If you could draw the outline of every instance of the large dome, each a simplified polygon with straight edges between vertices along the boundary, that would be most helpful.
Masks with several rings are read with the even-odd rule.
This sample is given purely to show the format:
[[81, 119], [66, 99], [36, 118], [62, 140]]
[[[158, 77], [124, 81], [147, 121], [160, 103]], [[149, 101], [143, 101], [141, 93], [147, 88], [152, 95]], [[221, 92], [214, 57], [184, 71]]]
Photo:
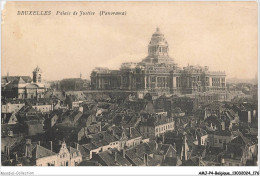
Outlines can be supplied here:
[[168, 46], [168, 44], [166, 40], [165, 41], [164, 33], [163, 35], [158, 27], [157, 27], [155, 32], [153, 34], [151, 40], [149, 44], [149, 46], [156, 45], [161, 45]]
[[168, 56], [168, 50], [169, 52], [168, 44], [164, 36], [164, 33], [163, 35], [158, 27], [157, 27], [155, 32], [152, 35], [150, 42], [148, 46], [148, 56], [141, 61], [144, 63], [161, 63], [170, 64], [174, 64], [174, 60]]

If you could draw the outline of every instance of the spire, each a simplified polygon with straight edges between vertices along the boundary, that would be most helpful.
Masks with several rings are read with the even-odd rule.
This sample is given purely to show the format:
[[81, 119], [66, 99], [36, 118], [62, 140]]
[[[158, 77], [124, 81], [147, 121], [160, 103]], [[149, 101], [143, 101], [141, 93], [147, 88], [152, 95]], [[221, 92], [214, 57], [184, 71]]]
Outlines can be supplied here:
[[156, 29], [156, 32], [160, 32], [160, 30], [158, 26]]

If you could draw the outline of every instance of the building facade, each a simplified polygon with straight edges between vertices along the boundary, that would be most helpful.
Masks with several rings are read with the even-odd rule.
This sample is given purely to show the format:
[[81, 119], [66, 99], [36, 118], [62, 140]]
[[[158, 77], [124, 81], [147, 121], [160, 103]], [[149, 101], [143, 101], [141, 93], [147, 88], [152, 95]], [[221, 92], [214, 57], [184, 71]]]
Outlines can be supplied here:
[[91, 76], [91, 88], [94, 90], [126, 90], [135, 91], [160, 92], [175, 94], [189, 94], [197, 92], [216, 91], [226, 91], [226, 76], [225, 72], [211, 72], [208, 67], [194, 66], [189, 66], [182, 68], [184, 69], [179, 68], [172, 58], [168, 54], [169, 50], [169, 46], [163, 34], [161, 33], [159, 27], [153, 34], [150, 42], [148, 46], [148, 56], [138, 63], [122, 63], [120, 70], [110, 70], [106, 68], [97, 68], [92, 71]]
[[32, 82], [31, 79], [27, 79], [27, 77], [21, 76], [16, 76], [11, 79], [5, 78], [7, 79], [5, 80], [10, 80], [4, 83], [6, 84], [2, 84], [2, 97], [5, 98], [27, 99], [33, 99], [44, 98], [45, 93], [47, 89], [46, 85], [43, 83], [42, 78], [42, 73], [41, 69], [38, 66], [34, 69], [33, 74], [33, 78]]

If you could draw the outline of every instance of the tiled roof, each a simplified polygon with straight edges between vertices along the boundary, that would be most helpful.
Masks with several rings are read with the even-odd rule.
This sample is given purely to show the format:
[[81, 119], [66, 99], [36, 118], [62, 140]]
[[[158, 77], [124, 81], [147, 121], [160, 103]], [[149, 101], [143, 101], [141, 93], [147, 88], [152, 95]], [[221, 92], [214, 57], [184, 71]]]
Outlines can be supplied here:
[[143, 159], [136, 154], [134, 150], [126, 150], [126, 151], [125, 155], [132, 161], [130, 162], [134, 162], [132, 163], [137, 166], [144, 165]]
[[36, 159], [45, 157], [50, 156], [56, 155], [57, 154], [48, 149], [38, 145], [33, 149], [32, 153], [33, 157], [37, 158]]
[[[118, 139], [114, 136], [104, 131], [94, 134], [88, 135], [87, 137], [92, 139], [93, 144], [98, 146], [103, 144], [105, 144], [103, 145], [108, 144], [112, 142], [118, 141]], [[95, 140], [95, 144], [94, 142]]]
[[156, 151], [156, 154], [162, 155], [166, 155], [166, 154], [170, 147], [172, 147], [171, 144], [158, 144], [158, 147]]
[[78, 150], [72, 147], [68, 147], [68, 149], [70, 153], [71, 156], [74, 157], [81, 156], [80, 150]]
[[[126, 155], [134, 164], [138, 166], [146, 164], [144, 162], [144, 154], [148, 154], [149, 155], [157, 152], [155, 150], [155, 145], [156, 145], [155, 141], [150, 141], [152, 142], [144, 143], [143, 143], [134, 147], [130, 149], [126, 150]], [[149, 156], [148, 157], [148, 165], [151, 166], [155, 166], [161, 163], [161, 161], [159, 160], [157, 160]]]
[[8, 123], [10, 119], [12, 116], [13, 114], [15, 117], [15, 113], [2, 113], [1, 115], [2, 119], [4, 116], [5, 120], [4, 123]]
[[129, 166], [132, 164], [125, 158], [123, 158], [121, 154], [115, 149], [112, 149], [110, 150], [98, 153], [99, 156], [107, 166]]
[[176, 166], [177, 162], [177, 158], [174, 157], [174, 158], [167, 157], [162, 161], [161, 166]]
[[97, 161], [93, 161], [85, 160], [81, 162], [78, 166], [99, 166], [99, 165]]
[[90, 151], [97, 148], [97, 146], [96, 146], [92, 143], [88, 143], [90, 144], [84, 144], [80, 146], [84, 149], [88, 149], [86, 150]]

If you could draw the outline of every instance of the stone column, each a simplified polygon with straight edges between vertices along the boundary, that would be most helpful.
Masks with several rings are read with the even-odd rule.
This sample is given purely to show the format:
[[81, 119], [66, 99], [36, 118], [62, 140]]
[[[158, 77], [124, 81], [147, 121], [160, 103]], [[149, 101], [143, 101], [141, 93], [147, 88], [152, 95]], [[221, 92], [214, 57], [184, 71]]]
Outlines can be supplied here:
[[120, 78], [121, 76], [121, 80], [120, 89], [123, 89], [123, 76], [121, 74]]
[[212, 77], [209, 77], [209, 87], [212, 87]]
[[150, 76], [146, 77], [148, 78], [148, 83], [147, 88], [150, 88]]
[[157, 88], [157, 76], [154, 78], [156, 78], [155, 81], [155, 88]]
[[147, 76], [145, 74], [144, 79], [144, 88], [146, 91], [147, 86], [146, 82], [147, 84]]
[[173, 76], [173, 83], [172, 87], [175, 88], [176, 88], [176, 77]]
[[132, 84], [132, 78], [131, 74], [129, 74], [128, 79], [129, 79], [128, 84], [128, 89], [131, 90]]

